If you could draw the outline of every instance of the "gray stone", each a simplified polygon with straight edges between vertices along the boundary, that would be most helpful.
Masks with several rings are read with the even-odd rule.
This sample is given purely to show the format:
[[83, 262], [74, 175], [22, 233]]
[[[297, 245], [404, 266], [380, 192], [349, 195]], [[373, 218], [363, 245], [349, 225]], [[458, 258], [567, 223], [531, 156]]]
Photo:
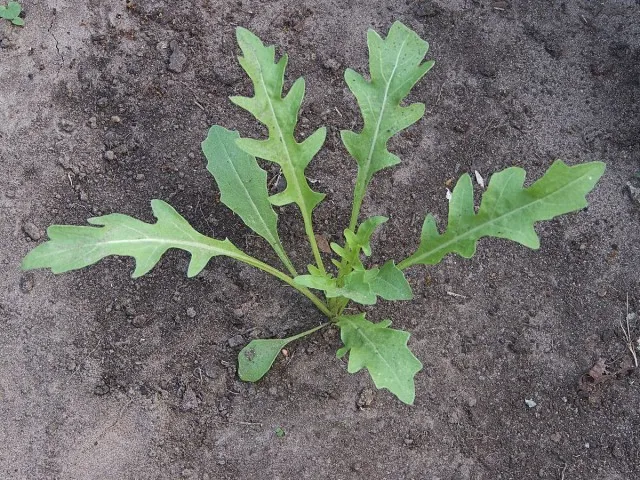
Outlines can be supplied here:
[[31, 239], [35, 241], [39, 240], [42, 236], [42, 232], [41, 231], [34, 223], [30, 222], [25, 222], [22, 228], [24, 233]]
[[640, 188], [636, 187], [632, 182], [628, 182], [626, 186], [630, 197], [635, 204], [640, 205]]
[[194, 391], [189, 387], [187, 387], [183, 394], [181, 403], [179, 408], [183, 411], [188, 411], [196, 409], [198, 406], [198, 399]]
[[64, 119], [61, 119], [58, 125], [60, 129], [67, 133], [72, 133], [75, 129], [76, 127], [74, 123], [68, 120]]
[[182, 51], [179, 47], [176, 41], [170, 41], [170, 47], [172, 51], [169, 60], [168, 70], [177, 73], [182, 73], [186, 63], [187, 59], [186, 55]]
[[151, 324], [153, 320], [151, 316], [143, 314], [139, 314], [141, 315], [136, 315], [131, 321], [131, 323], [134, 327], [139, 328], [143, 328]]
[[238, 334], [228, 339], [228, 344], [231, 348], [235, 348], [243, 344], [244, 343], [244, 339], [242, 335]]

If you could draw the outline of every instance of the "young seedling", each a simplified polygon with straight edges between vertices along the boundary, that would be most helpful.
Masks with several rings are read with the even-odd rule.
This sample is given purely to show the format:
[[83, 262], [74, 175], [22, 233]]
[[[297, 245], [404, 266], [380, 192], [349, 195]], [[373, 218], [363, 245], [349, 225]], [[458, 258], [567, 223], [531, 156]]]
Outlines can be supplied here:
[[17, 26], [24, 26], [24, 20], [18, 16], [22, 13], [22, 8], [19, 2], [13, 1], [9, 1], [6, 6], [0, 4], [0, 18], [3, 18], [9, 21], [13, 24]]
[[[50, 240], [31, 251], [23, 260], [23, 269], [46, 268], [59, 273], [88, 266], [111, 254], [135, 258], [133, 277], [140, 277], [152, 269], [168, 249], [175, 248], [191, 253], [187, 274], [190, 278], [202, 271], [213, 256], [225, 255], [267, 272], [304, 295], [327, 317], [327, 322], [288, 338], [253, 340], [239, 352], [239, 378], [253, 383], [264, 376], [286, 344], [331, 325], [339, 329], [343, 345], [336, 354], [341, 358], [348, 353], [348, 372], [355, 373], [366, 367], [377, 388], [386, 388], [407, 404], [412, 404], [415, 396], [414, 376], [423, 366], [407, 346], [410, 333], [390, 328], [391, 321], [369, 322], [364, 313], [345, 314], [349, 302], [372, 306], [380, 298], [387, 300], [411, 300], [412, 292], [403, 271], [417, 265], [435, 265], [452, 252], [469, 259], [475, 252], [478, 239], [489, 236], [512, 240], [535, 250], [540, 246], [534, 223], [587, 207], [586, 197], [605, 170], [604, 163], [594, 162], [570, 167], [558, 159], [538, 181], [524, 188], [525, 170], [513, 166], [493, 175], [477, 210], [474, 205], [472, 180], [468, 174], [462, 175], [450, 196], [448, 226], [441, 234], [432, 215], [426, 217], [417, 251], [400, 261], [390, 260], [372, 269], [363, 262], [372, 253], [371, 240], [374, 232], [388, 219], [379, 215], [361, 220], [360, 211], [367, 187], [376, 173], [401, 161], [387, 150], [387, 142], [393, 135], [417, 122], [424, 115], [424, 104], [400, 105], [411, 90], [433, 65], [433, 61], [423, 62], [429, 45], [405, 25], [395, 22], [384, 39], [371, 29], [368, 33], [369, 79], [349, 69], [345, 73], [345, 81], [358, 102], [364, 122], [361, 132], [341, 131], [342, 142], [358, 166], [352, 210], [342, 243], [329, 245], [336, 256], [327, 265], [319, 250], [312, 222], [313, 211], [326, 195], [312, 190], [304, 171], [324, 143], [326, 130], [321, 127], [301, 142], [296, 139], [295, 131], [305, 88], [304, 79], [297, 79], [284, 97], [283, 86], [287, 55], [275, 62], [275, 49], [244, 28], [237, 28], [237, 38], [242, 54], [238, 61], [253, 83], [254, 97], [234, 96], [231, 101], [251, 113], [269, 132], [265, 139], [246, 138], [221, 126], [212, 126], [202, 148], [221, 194], [221, 201], [238, 215], [250, 229], [266, 240], [281, 260], [283, 270], [246, 254], [227, 239], [221, 241], [200, 234], [164, 200], [152, 200], [151, 206], [157, 222], [152, 225], [119, 213], [88, 219], [93, 226], [52, 226], [47, 230]], [[278, 235], [276, 207], [293, 204], [300, 210], [314, 263], [301, 275], [287, 254]], [[287, 185], [281, 193], [269, 196], [265, 173], [255, 157], [278, 165]]]

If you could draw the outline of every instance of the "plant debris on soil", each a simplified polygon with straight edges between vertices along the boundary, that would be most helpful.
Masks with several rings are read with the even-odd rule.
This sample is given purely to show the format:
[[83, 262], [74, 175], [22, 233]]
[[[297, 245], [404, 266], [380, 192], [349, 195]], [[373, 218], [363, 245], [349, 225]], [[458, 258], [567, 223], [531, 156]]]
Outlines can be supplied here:
[[[3, 267], [0, 282], [0, 479], [251, 479], [255, 478], [482, 479], [575, 479], [620, 480], [640, 478], [640, 377], [618, 319], [633, 313], [628, 332], [637, 341], [640, 292], [640, 206], [634, 193], [640, 164], [640, 6], [637, 2], [445, 0], [315, 2], [198, 0], [194, 2], [78, 0], [41, 2], [24, 0], [24, 28], [0, 21], [0, 259]], [[501, 240], [483, 239], [473, 260], [449, 256], [438, 267], [413, 269], [408, 276], [417, 299], [409, 304], [378, 304], [371, 320], [392, 319], [396, 327], [412, 331], [412, 349], [425, 365], [416, 379], [416, 405], [408, 408], [386, 391], [372, 391], [366, 374], [349, 375], [334, 353], [340, 340], [331, 328], [291, 346], [259, 384], [242, 383], [236, 376], [236, 353], [254, 337], [281, 337], [319, 323], [320, 313], [288, 288], [266, 281], [263, 274], [225, 259], [215, 259], [195, 279], [186, 279], [187, 256], [171, 252], [147, 277], [131, 280], [131, 259], [108, 258], [97, 267], [65, 276], [19, 271], [21, 257], [45, 238], [47, 224], [84, 224], [86, 218], [118, 211], [151, 222], [148, 198], [170, 201], [201, 233], [231, 240], [255, 255], [275, 261], [274, 254], [222, 205], [198, 147], [212, 123], [237, 128], [249, 137], [263, 134], [249, 116], [231, 106], [228, 96], [251, 94], [237, 61], [233, 30], [242, 25], [289, 54], [289, 79], [305, 76], [307, 93], [300, 120], [300, 139], [326, 124], [328, 145], [307, 169], [315, 190], [327, 193], [327, 201], [313, 213], [326, 244], [339, 239], [349, 213], [355, 167], [338, 140], [340, 129], [359, 129], [360, 115], [342, 77], [345, 67], [366, 72], [366, 28], [384, 32], [397, 19], [430, 42], [435, 66], [407, 99], [426, 103], [427, 115], [389, 145], [404, 162], [373, 181], [362, 215], [390, 216], [387, 226], [376, 239], [374, 262], [415, 250], [426, 211], [445, 221], [447, 182], [466, 172], [488, 181], [492, 173], [512, 165], [523, 166], [536, 179], [558, 157], [571, 164], [597, 160], [607, 162], [607, 171], [583, 211], [540, 226], [541, 249], [535, 252]], [[279, 226], [297, 266], [309, 261], [296, 209], [286, 207]], [[273, 192], [284, 186], [273, 168], [268, 179]]]

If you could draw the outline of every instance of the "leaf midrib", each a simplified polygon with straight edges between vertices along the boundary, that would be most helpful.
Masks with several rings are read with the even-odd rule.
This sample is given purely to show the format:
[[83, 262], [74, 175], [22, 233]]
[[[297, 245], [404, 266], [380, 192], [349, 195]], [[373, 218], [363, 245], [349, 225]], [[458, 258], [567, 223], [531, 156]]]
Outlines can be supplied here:
[[[370, 150], [366, 160], [364, 170], [366, 175], [368, 176], [372, 161], [374, 152], [379, 134], [382, 121], [387, 105], [388, 93], [400, 60], [400, 56], [407, 42], [409, 37], [406, 35], [404, 40], [398, 51], [392, 72], [387, 83], [386, 84], [381, 108], [372, 139]], [[380, 59], [380, 69], [382, 78], [386, 80], [382, 72], [382, 59]]]
[[252, 209], [257, 216], [259, 220], [262, 225], [266, 230], [267, 236], [263, 235], [263, 237], [272, 245], [280, 243], [272, 233], [270, 228], [261, 214], [257, 206], [248, 190], [245, 185], [234, 163], [230, 160], [231, 158], [228, 150], [226, 145], [222, 144], [222, 146], [229, 161], [228, 163], [231, 165], [233, 174], [235, 175], [243, 189], [245, 193], [247, 198], [249, 199], [249, 203]]
[[[94, 249], [107, 247], [111, 245], [128, 244], [140, 244], [145, 243], [149, 244], [166, 245], [170, 248], [176, 248], [190, 252], [194, 250], [202, 250], [216, 252], [211, 256], [224, 255], [238, 259], [245, 257], [232, 249], [225, 249], [204, 243], [155, 238], [144, 238], [140, 239], [114, 240], [95, 242], [89, 242], [86, 244]], [[58, 245], [68, 244], [69, 248], [63, 249], [58, 247], [52, 252], [47, 255], [43, 255], [43, 258], [60, 255], [78, 249], [78, 242], [69, 242], [62, 240], [53, 240]], [[144, 256], [149, 256], [146, 252]]]
[[[273, 103], [266, 86], [266, 82], [263, 73], [262, 67], [259, 61], [257, 63], [261, 82], [259, 82], [265, 94], [273, 119], [274, 124], [275, 124], [280, 142], [284, 146], [284, 151], [287, 161], [291, 168], [293, 175], [293, 179], [287, 179], [287, 186], [289, 186], [289, 182], [292, 181], [296, 195], [298, 199], [297, 202], [302, 211], [303, 215], [307, 216], [309, 211], [311, 210], [306, 203], [306, 198], [303, 196], [299, 181], [296, 174], [296, 170], [289, 151], [289, 147], [286, 141], [277, 116], [275, 110]], [[257, 59], [257, 56], [254, 51], [254, 55]]]

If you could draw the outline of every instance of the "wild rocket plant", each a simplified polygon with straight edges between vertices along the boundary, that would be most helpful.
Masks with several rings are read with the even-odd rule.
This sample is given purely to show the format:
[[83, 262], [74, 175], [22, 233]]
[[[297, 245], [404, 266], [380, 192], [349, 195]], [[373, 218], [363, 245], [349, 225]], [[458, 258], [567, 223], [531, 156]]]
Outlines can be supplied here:
[[[192, 278], [204, 269], [213, 256], [227, 256], [268, 273], [306, 297], [328, 318], [326, 322], [288, 338], [253, 340], [238, 353], [239, 377], [254, 383], [264, 376], [286, 344], [329, 326], [339, 329], [343, 346], [336, 352], [340, 358], [348, 354], [348, 372], [355, 373], [366, 367], [377, 388], [386, 388], [403, 402], [412, 404], [415, 396], [414, 376], [423, 366], [408, 348], [409, 333], [391, 328], [391, 321], [369, 322], [364, 313], [345, 314], [348, 304], [374, 305], [378, 299], [410, 301], [413, 292], [403, 272], [416, 265], [435, 265], [452, 252], [469, 259], [475, 253], [477, 241], [483, 237], [497, 237], [514, 241], [535, 250], [540, 246], [534, 223], [586, 207], [586, 197], [605, 170], [600, 161], [571, 166], [555, 161], [541, 178], [525, 189], [525, 170], [513, 166], [493, 175], [477, 209], [474, 205], [473, 186], [469, 174], [462, 175], [451, 194], [447, 227], [440, 231], [433, 216], [426, 216], [417, 250], [397, 263], [391, 259], [376, 267], [367, 266], [365, 258], [372, 254], [371, 236], [388, 220], [380, 215], [361, 220], [360, 209], [367, 189], [375, 173], [400, 163], [400, 159], [386, 148], [390, 138], [418, 121], [425, 112], [424, 104], [401, 105], [415, 84], [432, 68], [433, 61], [423, 61], [429, 45], [403, 24], [395, 22], [384, 39], [371, 29], [368, 33], [369, 69], [368, 78], [348, 68], [345, 73], [345, 81], [356, 99], [364, 121], [360, 132], [345, 130], [340, 133], [347, 152], [355, 159], [358, 169], [350, 218], [342, 242], [329, 245], [335, 255], [328, 263], [319, 250], [312, 221], [313, 211], [326, 196], [312, 189], [304, 171], [325, 142], [326, 129], [320, 128], [300, 142], [294, 135], [306, 85], [300, 77], [283, 96], [287, 55], [275, 61], [275, 49], [244, 28], [237, 28], [237, 38], [242, 54], [238, 61], [253, 83], [253, 97], [231, 96], [231, 101], [252, 114], [269, 132], [263, 139], [244, 138], [237, 132], [213, 125], [202, 145], [208, 168], [218, 185], [222, 202], [237, 214], [248, 227], [270, 244], [282, 265], [272, 265], [247, 254], [227, 239], [214, 239], [197, 232], [176, 210], [163, 200], [152, 200], [151, 207], [158, 222], [151, 224], [117, 213], [87, 220], [92, 226], [49, 226], [49, 240], [31, 251], [23, 261], [23, 269], [50, 268], [54, 274], [82, 268], [112, 254], [135, 258], [134, 278], [148, 273], [168, 249], [181, 249], [191, 254], [187, 275]], [[279, 237], [277, 207], [295, 203], [301, 214], [313, 261], [302, 275], [287, 253]], [[255, 158], [277, 164], [287, 184], [282, 192], [270, 196], [267, 186], [267, 175]]]

